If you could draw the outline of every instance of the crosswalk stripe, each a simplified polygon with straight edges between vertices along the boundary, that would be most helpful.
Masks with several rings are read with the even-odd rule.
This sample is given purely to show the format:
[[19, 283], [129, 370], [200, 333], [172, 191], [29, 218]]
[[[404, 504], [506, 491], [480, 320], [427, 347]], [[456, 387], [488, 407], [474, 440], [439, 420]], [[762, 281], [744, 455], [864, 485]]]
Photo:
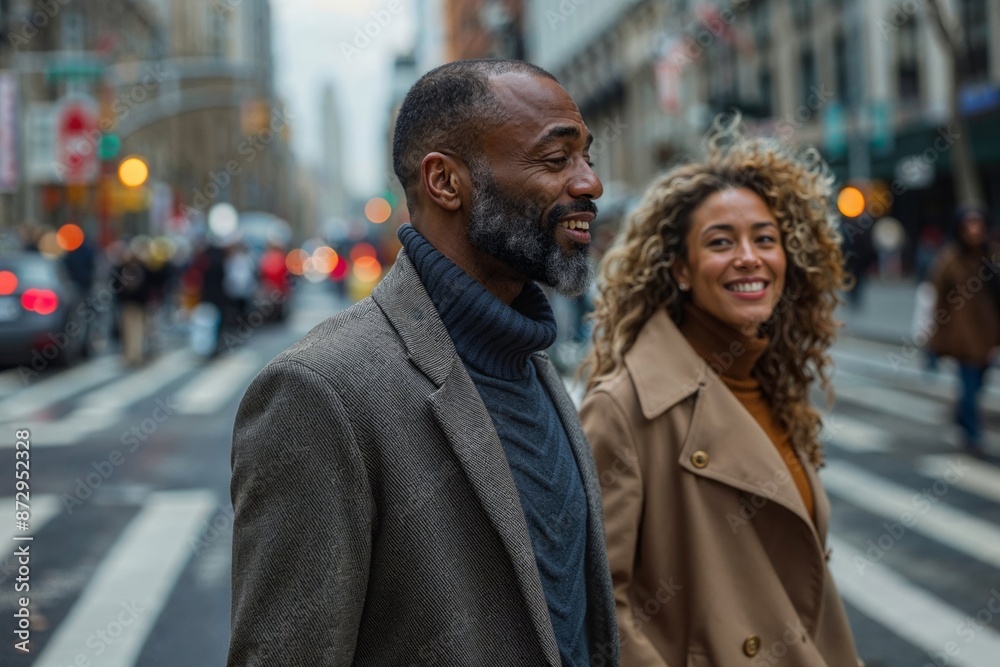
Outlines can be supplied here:
[[[51, 519], [59, 514], [60, 510], [58, 497], [53, 494], [33, 495], [29, 500], [30, 514], [30, 530], [25, 532], [15, 530], [13, 521], [0, 523], [0, 543], [6, 552], [9, 545], [16, 545], [13, 537], [18, 536], [36, 535]], [[16, 497], [5, 497], [0, 499], [0, 506], [5, 512], [9, 509], [12, 514], [15, 510], [15, 503]]]
[[[839, 591], [846, 600], [860, 611], [898, 636], [929, 655], [928, 665], [938, 656], [944, 656], [945, 662], [935, 663], [963, 667], [982, 667], [995, 664], [1000, 651], [1000, 634], [988, 626], [974, 624], [970, 617], [920, 588], [882, 564], [870, 560], [862, 553], [835, 536], [830, 535], [827, 542], [833, 549], [830, 567]], [[990, 602], [985, 596], [981, 602], [988, 611]]]
[[[828, 491], [869, 512], [893, 522], [890, 526], [896, 531], [914, 531], [988, 564], [1000, 568], [1000, 528], [990, 522], [981, 520], [945, 504], [943, 498], [952, 487], [951, 475], [939, 478], [919, 492], [896, 484], [880, 476], [874, 475], [843, 461], [828, 461], [822, 475], [824, 485]], [[964, 474], [958, 464], [956, 475], [959, 480]]]
[[824, 417], [824, 426], [821, 436], [821, 440], [850, 451], [867, 452], [886, 451], [890, 449], [892, 437], [886, 430], [847, 416], [837, 414]]
[[64, 400], [105, 382], [122, 372], [119, 360], [111, 357], [103, 357], [85, 363], [74, 368], [40, 380], [10, 397], [0, 401], [0, 421], [8, 421], [12, 419], [25, 419], [34, 413], [40, 412]]
[[133, 520], [100, 565], [89, 583], [63, 623], [59, 625], [35, 663], [35, 667], [54, 667], [76, 664], [80, 655], [92, 662], [96, 659], [102, 667], [132, 667], [182, 571], [192, 554], [190, 541], [217, 502], [214, 494], [202, 490], [157, 492], [150, 497], [140, 514]]
[[251, 351], [243, 349], [215, 363], [198, 373], [180, 389], [176, 396], [178, 411], [183, 414], [196, 414], [203, 415], [216, 413], [237, 393], [242, 393], [246, 388], [251, 378], [263, 365], [259, 356]]
[[939, 401], [925, 398], [883, 386], [870, 385], [866, 386], [853, 386], [846, 390], [837, 392], [837, 401], [858, 405], [862, 407], [923, 424], [939, 426], [948, 423], [946, 405]]
[[145, 368], [130, 374], [88, 395], [77, 409], [81, 414], [112, 413], [120, 412], [130, 405], [157, 392], [163, 387], [187, 372], [195, 366], [195, 359], [191, 351], [186, 349], [179, 349], [161, 357]]
[[941, 477], [948, 471], [955, 460], [960, 460], [964, 470], [962, 476], [957, 479], [954, 484], [958, 487], [996, 503], [1000, 504], [1000, 469], [993, 465], [978, 460], [971, 457], [955, 455], [956, 456], [926, 456], [919, 459], [916, 465], [918, 471], [930, 477]]

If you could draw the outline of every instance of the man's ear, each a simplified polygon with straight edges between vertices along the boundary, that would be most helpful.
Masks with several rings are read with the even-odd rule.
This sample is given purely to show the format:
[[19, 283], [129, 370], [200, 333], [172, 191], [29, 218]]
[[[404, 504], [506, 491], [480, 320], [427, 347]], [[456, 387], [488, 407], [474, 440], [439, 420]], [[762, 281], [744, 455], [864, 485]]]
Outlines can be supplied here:
[[456, 211], [463, 205], [463, 183], [471, 183], [466, 176], [467, 169], [461, 161], [452, 156], [437, 152], [433, 152], [426, 155], [421, 162], [420, 173], [423, 188], [429, 200], [441, 208], [450, 211]]

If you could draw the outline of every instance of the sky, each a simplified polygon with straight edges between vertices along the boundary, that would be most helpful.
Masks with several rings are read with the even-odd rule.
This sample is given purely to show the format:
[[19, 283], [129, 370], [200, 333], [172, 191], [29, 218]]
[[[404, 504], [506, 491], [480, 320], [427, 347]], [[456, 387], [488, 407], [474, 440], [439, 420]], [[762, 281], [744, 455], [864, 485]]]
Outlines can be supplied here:
[[[343, 126], [342, 143], [347, 164], [344, 168], [348, 193], [366, 196], [382, 190], [384, 145], [393, 59], [397, 53], [408, 49], [413, 40], [412, 3], [406, 0], [271, 0], [274, 31], [274, 53], [278, 93], [286, 102], [292, 121], [294, 150], [303, 164], [319, 165], [323, 160], [320, 109], [323, 86], [328, 82], [333, 83]], [[368, 44], [347, 56], [343, 47], [356, 48], [357, 33], [380, 18], [385, 26], [374, 23], [368, 30], [375, 35]], [[403, 12], [394, 15], [389, 10], [390, 5], [403, 7]]]

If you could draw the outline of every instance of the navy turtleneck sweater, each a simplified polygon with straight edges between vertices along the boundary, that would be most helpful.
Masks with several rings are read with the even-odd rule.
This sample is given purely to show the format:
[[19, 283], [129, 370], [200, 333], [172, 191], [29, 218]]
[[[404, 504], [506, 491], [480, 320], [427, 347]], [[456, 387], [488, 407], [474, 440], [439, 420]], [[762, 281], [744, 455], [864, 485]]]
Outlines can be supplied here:
[[587, 600], [585, 559], [587, 508], [582, 479], [565, 430], [551, 400], [537, 376], [531, 354], [549, 347], [556, 338], [556, 324], [546, 296], [536, 284], [529, 282], [509, 307], [436, 249], [410, 225], [400, 228], [399, 238], [414, 265], [490, 415], [502, 443], [523, 508], [563, 665], [567, 667], [589, 666], [589, 650], [586, 623]]

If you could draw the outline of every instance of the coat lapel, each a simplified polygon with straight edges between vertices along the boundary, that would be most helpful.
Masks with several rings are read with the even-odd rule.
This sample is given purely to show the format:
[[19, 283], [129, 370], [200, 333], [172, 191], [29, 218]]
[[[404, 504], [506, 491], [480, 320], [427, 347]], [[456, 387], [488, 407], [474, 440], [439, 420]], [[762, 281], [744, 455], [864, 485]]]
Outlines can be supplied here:
[[538, 639], [549, 664], [556, 667], [560, 664], [560, 657], [519, 496], [503, 448], [488, 412], [455, 349], [452, 341], [417, 273], [404, 251], [400, 251], [394, 266], [373, 292], [372, 296], [403, 340], [410, 359], [438, 388], [427, 399], [430, 409], [445, 436], [481, 506], [504, 546], [511, 563]]
[[[650, 317], [624, 360], [636, 387], [644, 417], [654, 418], [682, 400], [695, 396], [694, 412], [690, 429], [679, 459], [679, 465], [693, 474], [718, 481], [748, 493], [755, 494], [784, 507], [800, 518], [815, 535], [818, 549], [822, 550], [820, 518], [824, 529], [829, 509], [809, 464], [805, 464], [817, 501], [817, 522], [809, 517], [788, 470], [770, 439], [718, 376], [688, 343], [664, 309], [660, 309]], [[708, 454], [708, 465], [697, 467], [691, 459], [697, 450]]]
[[587, 501], [588, 514], [587, 565], [588, 597], [592, 646], [614, 646], [616, 653], [611, 658], [611, 664], [618, 664], [617, 648], [619, 644], [613, 586], [607, 559], [602, 502], [599, 482], [591, 448], [580, 423], [576, 408], [566, 390], [563, 380], [544, 353], [533, 355], [539, 378], [552, 400], [571, 445], [581, 476]]

